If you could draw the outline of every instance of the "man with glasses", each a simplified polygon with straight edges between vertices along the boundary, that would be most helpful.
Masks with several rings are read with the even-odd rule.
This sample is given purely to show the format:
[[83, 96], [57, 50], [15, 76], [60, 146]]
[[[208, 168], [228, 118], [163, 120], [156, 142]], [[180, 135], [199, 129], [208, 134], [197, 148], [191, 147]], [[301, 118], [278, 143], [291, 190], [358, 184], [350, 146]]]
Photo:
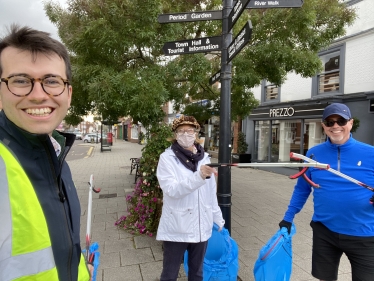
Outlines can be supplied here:
[[[291, 224], [295, 216], [303, 207], [313, 189], [314, 213], [310, 224], [313, 230], [312, 269], [312, 274], [315, 278], [326, 281], [337, 280], [340, 259], [343, 253], [347, 256], [351, 264], [352, 281], [370, 281], [374, 279], [374, 208], [370, 201], [373, 192], [327, 171], [316, 168], [308, 168], [306, 175], [314, 182], [319, 184], [321, 188], [312, 188], [303, 178], [299, 178], [295, 187], [290, 203], [283, 219], [280, 223], [280, 227], [286, 227], [290, 232]], [[323, 113], [322, 127], [328, 138], [326, 142], [308, 149], [307, 156], [319, 162], [329, 164], [331, 168], [337, 170], [370, 186], [374, 186], [374, 147], [356, 140], [352, 136], [350, 132], [353, 125], [353, 120], [349, 109], [346, 105], [339, 103], [333, 103], [326, 107]]]
[[67, 113], [72, 96], [70, 59], [66, 49], [60, 42], [51, 38], [49, 34], [26, 27], [12, 25], [8, 34], [0, 40], [0, 110], [0, 183], [0, 280], [69, 280], [89, 280], [90, 276], [80, 248], [80, 205], [70, 170], [66, 162], [65, 158], [75, 139], [75, 135], [60, 133], [55, 130]]

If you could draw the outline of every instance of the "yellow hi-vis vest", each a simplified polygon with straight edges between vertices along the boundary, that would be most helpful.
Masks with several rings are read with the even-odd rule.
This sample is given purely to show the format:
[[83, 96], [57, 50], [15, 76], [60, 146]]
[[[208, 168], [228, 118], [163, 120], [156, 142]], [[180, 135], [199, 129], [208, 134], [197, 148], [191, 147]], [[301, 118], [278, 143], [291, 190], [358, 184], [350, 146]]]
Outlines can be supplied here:
[[[29, 179], [21, 166], [17, 160], [7, 148], [0, 141], [0, 248], [0, 281], [14, 280], [21, 281], [57, 281], [59, 280], [52, 250], [50, 237], [45, 217], [43, 211], [33, 187]], [[78, 281], [88, 281], [90, 277], [82, 254], [78, 271]]]

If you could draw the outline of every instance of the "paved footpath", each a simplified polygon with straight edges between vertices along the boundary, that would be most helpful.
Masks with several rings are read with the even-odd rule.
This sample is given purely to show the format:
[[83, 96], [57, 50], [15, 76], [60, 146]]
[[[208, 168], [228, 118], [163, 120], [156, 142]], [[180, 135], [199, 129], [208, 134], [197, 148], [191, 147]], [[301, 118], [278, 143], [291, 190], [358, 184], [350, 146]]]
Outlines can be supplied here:
[[[154, 238], [143, 236], [135, 236], [116, 228], [114, 224], [117, 219], [126, 213], [126, 206], [125, 195], [132, 192], [134, 184], [134, 173], [130, 176], [130, 158], [141, 156], [142, 145], [116, 140], [110, 152], [100, 152], [100, 144], [84, 144], [77, 140], [76, 145], [87, 145], [93, 147], [91, 155], [83, 159], [69, 161], [82, 206], [81, 223], [81, 243], [84, 248], [87, 218], [88, 182], [91, 174], [94, 174], [95, 185], [102, 189], [100, 195], [107, 194], [114, 197], [100, 199], [98, 194], [93, 194], [92, 241], [99, 243], [101, 255], [97, 281], [153, 281], [158, 280], [162, 269], [162, 252], [161, 243]], [[240, 268], [238, 276], [244, 281], [254, 281], [252, 270], [260, 249], [278, 229], [278, 225], [288, 205], [295, 181], [290, 180], [287, 176], [251, 168], [232, 168], [232, 182], [231, 235], [239, 245], [239, 260]], [[301, 212], [296, 216], [295, 223], [297, 232], [293, 239], [293, 270], [291, 281], [316, 280], [310, 275], [311, 270], [312, 232], [309, 224], [312, 213], [312, 203], [310, 198]], [[341, 262], [339, 274], [339, 281], [347, 281], [351, 280], [349, 263], [345, 257]], [[182, 265], [178, 281], [187, 281]]]

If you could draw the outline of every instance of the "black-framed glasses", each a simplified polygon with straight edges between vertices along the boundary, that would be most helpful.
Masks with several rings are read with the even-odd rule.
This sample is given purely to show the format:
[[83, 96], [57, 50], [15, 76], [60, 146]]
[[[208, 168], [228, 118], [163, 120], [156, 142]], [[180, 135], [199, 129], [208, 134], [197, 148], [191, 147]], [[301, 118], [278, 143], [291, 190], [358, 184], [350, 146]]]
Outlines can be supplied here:
[[186, 133], [189, 135], [192, 135], [196, 133], [196, 130], [192, 128], [188, 129], [183, 130], [183, 129], [176, 130], [176, 132], [178, 135], [182, 135]]
[[324, 119], [323, 124], [328, 127], [333, 127], [336, 122], [338, 126], [345, 126], [348, 122], [349, 120], [342, 118], [341, 118], [337, 120], [325, 120]]
[[31, 78], [27, 76], [23, 75], [13, 75], [6, 78], [1, 78], [1, 82], [6, 83], [8, 90], [14, 95], [19, 97], [23, 97], [29, 95], [32, 91], [34, 87], [35, 82], [40, 82], [43, 90], [47, 94], [53, 96], [58, 96], [62, 94], [65, 90], [65, 85], [70, 83], [68, 80], [56, 75], [49, 75], [45, 77], [41, 78]]

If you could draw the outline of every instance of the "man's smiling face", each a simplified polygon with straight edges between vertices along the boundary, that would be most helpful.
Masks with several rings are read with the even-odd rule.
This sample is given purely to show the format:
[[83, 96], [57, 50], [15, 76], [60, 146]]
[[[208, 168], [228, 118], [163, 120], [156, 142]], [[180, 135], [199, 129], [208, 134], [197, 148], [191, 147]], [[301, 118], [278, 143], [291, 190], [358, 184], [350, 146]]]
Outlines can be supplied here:
[[[353, 124], [353, 119], [349, 119], [346, 124], [341, 126], [334, 122], [333, 126], [329, 127], [322, 123], [322, 125], [326, 134], [330, 139], [331, 142], [335, 144], [344, 144], [350, 137], [350, 132], [352, 128]], [[336, 121], [342, 118], [344, 122], [344, 118], [339, 115], [334, 115], [328, 116], [325, 121]]]
[[[0, 85], [0, 109], [3, 109], [7, 117], [17, 126], [31, 133], [40, 134], [51, 134], [54, 129], [58, 126], [65, 116], [70, 105], [72, 93], [72, 89], [70, 85], [65, 85], [65, 91], [60, 95], [55, 97], [49, 95], [43, 90], [42, 86], [39, 82], [35, 82], [33, 90], [29, 95], [22, 97], [16, 96], [10, 92], [6, 84], [3, 81]], [[54, 53], [46, 54], [39, 53], [34, 56], [29, 52], [12, 47], [7, 47], [1, 52], [0, 61], [2, 68], [2, 73], [1, 78], [5, 78], [17, 74], [25, 75], [31, 78], [43, 78], [49, 75], [58, 75], [66, 80], [66, 69], [64, 60]]]

